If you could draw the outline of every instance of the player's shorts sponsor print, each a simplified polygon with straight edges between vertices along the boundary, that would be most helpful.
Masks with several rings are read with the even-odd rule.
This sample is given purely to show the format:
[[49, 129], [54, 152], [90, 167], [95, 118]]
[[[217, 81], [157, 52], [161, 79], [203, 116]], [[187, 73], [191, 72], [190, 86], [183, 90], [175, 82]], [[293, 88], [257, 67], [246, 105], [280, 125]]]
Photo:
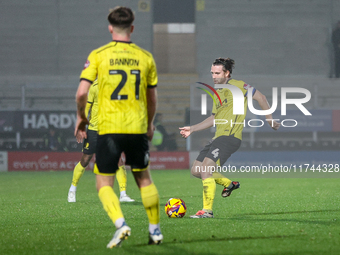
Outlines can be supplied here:
[[89, 130], [87, 132], [87, 137], [84, 141], [83, 146], [83, 150], [82, 150], [84, 154], [91, 155], [95, 153], [96, 152], [97, 138], [97, 131]]
[[215, 139], [210, 141], [200, 152], [196, 160], [202, 163], [205, 157], [212, 159], [215, 162], [219, 163], [219, 165], [223, 165], [232, 154], [238, 150], [241, 144], [241, 140], [232, 136], [220, 136]]
[[132, 171], [143, 171], [148, 167], [149, 163], [149, 149], [148, 140], [146, 134], [108, 134], [106, 135], [98, 135], [97, 140], [96, 157], [96, 161], [98, 168], [99, 172], [105, 174], [115, 173], [118, 168], [118, 163], [122, 152], [124, 152], [126, 160], [125, 163], [131, 166]]

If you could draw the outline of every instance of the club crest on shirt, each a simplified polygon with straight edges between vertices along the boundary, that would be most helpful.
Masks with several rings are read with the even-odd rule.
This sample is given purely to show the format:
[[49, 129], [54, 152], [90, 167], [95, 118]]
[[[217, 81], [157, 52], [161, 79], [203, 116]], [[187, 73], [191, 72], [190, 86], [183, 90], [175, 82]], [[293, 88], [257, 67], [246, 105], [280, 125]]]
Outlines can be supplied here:
[[246, 84], [244, 84], [243, 87], [246, 91], [247, 90], [252, 87], [250, 86], [252, 85]]
[[90, 64], [89, 60], [86, 60], [85, 64], [84, 65], [84, 69], [86, 69]]

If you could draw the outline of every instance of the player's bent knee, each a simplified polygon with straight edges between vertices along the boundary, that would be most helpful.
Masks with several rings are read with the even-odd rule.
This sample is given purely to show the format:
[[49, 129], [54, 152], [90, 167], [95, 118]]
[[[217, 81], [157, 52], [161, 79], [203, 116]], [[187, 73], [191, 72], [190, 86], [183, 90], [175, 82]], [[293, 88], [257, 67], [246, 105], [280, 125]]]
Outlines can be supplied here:
[[132, 172], [138, 187], [140, 188], [145, 187], [151, 184], [152, 184], [151, 176], [149, 170], [148, 166], [147, 168], [144, 169], [144, 171], [133, 171], [136, 169], [132, 169]]
[[201, 173], [194, 167], [191, 168], [191, 173], [194, 177], [199, 178], [201, 178]]
[[109, 176], [105, 175], [96, 174], [96, 186], [98, 193], [99, 191], [102, 187], [107, 186], [113, 187], [114, 180], [114, 176], [112, 175]]
[[93, 154], [89, 155], [87, 154], [83, 154], [83, 155], [80, 162], [83, 167], [87, 167], [92, 158]]
[[194, 177], [201, 178], [201, 170], [202, 162], [197, 161], [196, 160], [191, 168], [191, 173]]

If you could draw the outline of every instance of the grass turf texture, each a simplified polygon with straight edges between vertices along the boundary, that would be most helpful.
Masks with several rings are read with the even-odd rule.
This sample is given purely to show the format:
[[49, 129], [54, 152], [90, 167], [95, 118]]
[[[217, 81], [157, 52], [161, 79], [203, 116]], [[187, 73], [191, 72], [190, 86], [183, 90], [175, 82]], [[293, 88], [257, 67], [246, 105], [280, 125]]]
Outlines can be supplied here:
[[[289, 254], [340, 254], [340, 204], [339, 179], [239, 179], [242, 187], [226, 199], [219, 196], [222, 189], [218, 184], [214, 206], [214, 219], [190, 219], [189, 216], [202, 208], [202, 185], [200, 180], [191, 178], [188, 170], [176, 170], [172, 171], [153, 171], [152, 175], [160, 193], [161, 211], [161, 225], [165, 243], [159, 246], [148, 246], [148, 223], [138, 190], [135, 184], [131, 173], [128, 173], [128, 193], [137, 202], [121, 204], [128, 224], [132, 229], [132, 235], [123, 243], [122, 247], [111, 250], [105, 247], [116, 230], [103, 209], [96, 193], [94, 174], [86, 171], [78, 186], [77, 203], [67, 203], [67, 195], [72, 176], [72, 172], [20, 172], [0, 173], [0, 254], [146, 254]], [[188, 207], [186, 216], [181, 219], [167, 217], [164, 212], [164, 206], [169, 197], [181, 197]], [[118, 195], [118, 185], [115, 183], [115, 191]]]

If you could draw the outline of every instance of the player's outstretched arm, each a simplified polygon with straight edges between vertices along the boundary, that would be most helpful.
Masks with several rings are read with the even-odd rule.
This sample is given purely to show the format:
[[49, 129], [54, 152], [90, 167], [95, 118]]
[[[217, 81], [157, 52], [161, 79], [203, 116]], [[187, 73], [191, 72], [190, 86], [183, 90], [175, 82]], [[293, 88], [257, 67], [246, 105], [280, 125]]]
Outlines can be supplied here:
[[180, 134], [181, 134], [183, 138], [187, 138], [191, 134], [194, 132], [199, 131], [212, 127], [214, 123], [214, 115], [212, 115], [203, 121], [195, 125], [191, 126], [180, 127]]
[[87, 101], [87, 96], [89, 88], [91, 84], [89, 81], [85, 80], [81, 80], [76, 94], [77, 112], [77, 121], [76, 123], [74, 135], [75, 135], [78, 142], [82, 142], [83, 139], [86, 138], [86, 126], [88, 123], [88, 121], [85, 114], [85, 109]]
[[179, 130], [180, 128], [180, 133], [183, 138], [187, 138], [189, 135], [190, 137], [191, 131], [190, 129], [192, 128], [190, 126], [186, 126], [184, 127], [180, 127]]
[[[270, 109], [270, 107], [267, 100], [265, 95], [264, 95], [258, 90], [257, 89], [254, 95], [253, 94], [253, 99], [255, 99], [259, 104], [262, 110], [266, 110]], [[272, 114], [268, 114], [270, 115], [266, 115], [266, 119], [269, 125], [275, 130], [276, 130], [280, 127], [280, 123], [277, 122], [272, 118]]]

